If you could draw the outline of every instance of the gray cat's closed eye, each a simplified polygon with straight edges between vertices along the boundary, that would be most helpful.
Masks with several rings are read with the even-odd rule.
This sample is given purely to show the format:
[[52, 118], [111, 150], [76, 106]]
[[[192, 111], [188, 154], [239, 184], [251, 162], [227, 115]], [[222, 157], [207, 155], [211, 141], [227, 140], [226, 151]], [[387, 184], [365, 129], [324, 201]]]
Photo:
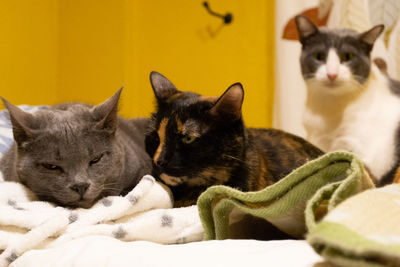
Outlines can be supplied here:
[[46, 163], [42, 163], [41, 166], [42, 166], [46, 169], [54, 171], [62, 171], [62, 168], [59, 166], [52, 164]]
[[99, 162], [102, 158], [104, 154], [102, 154], [98, 156], [93, 159], [89, 162], [90, 167], [91, 166]]

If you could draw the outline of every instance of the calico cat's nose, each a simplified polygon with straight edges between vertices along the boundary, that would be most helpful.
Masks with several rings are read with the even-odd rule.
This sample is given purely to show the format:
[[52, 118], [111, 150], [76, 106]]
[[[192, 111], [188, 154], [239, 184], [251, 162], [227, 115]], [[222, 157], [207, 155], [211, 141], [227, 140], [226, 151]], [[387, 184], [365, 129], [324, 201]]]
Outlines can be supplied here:
[[159, 158], [156, 162], [156, 165], [161, 168], [162, 168], [166, 167], [167, 163], [163, 158]]
[[77, 192], [82, 198], [83, 196], [87, 190], [89, 186], [89, 183], [83, 182], [79, 183], [77, 183], [70, 186], [70, 188], [71, 190]]

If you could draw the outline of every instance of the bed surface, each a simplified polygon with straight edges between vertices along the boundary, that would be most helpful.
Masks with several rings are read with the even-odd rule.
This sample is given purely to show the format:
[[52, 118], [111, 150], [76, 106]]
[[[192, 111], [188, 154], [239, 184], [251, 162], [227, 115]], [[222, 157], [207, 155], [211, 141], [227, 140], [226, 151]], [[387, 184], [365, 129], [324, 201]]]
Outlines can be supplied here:
[[107, 267], [116, 266], [120, 267], [129, 266], [172, 266], [176, 267], [199, 266], [231, 266], [266, 266], [312, 266], [323, 261], [305, 241], [295, 240], [268, 241], [246, 240], [222, 240], [204, 241], [178, 245], [161, 245], [145, 241], [123, 242], [110, 237], [98, 236], [91, 236], [68, 242], [61, 246], [42, 250], [30, 250], [9, 266], [16, 267], [51, 267], [55, 266], [60, 267], [69, 266], [84, 267], [88, 266]]

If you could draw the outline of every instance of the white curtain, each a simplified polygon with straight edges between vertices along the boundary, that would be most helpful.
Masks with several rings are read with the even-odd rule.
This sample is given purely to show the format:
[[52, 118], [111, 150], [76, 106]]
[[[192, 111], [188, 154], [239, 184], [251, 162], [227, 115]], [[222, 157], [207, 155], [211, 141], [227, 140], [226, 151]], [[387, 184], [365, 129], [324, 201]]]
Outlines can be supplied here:
[[301, 75], [299, 60], [301, 46], [298, 41], [284, 40], [282, 36], [285, 26], [290, 19], [304, 10], [314, 7], [318, 5], [318, 0], [281, 0], [276, 1], [275, 12], [275, 69], [274, 114], [274, 127], [305, 137], [305, 131], [302, 124], [302, 115], [305, 103], [306, 90], [304, 82]]

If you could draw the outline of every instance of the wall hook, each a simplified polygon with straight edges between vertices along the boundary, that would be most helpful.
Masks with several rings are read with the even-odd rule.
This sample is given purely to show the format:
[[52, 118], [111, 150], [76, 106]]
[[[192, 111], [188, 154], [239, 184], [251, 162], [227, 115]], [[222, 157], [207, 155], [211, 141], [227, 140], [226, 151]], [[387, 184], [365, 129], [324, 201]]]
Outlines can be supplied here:
[[225, 24], [230, 24], [232, 22], [233, 18], [233, 14], [229, 13], [227, 13], [224, 15], [217, 13], [211, 10], [207, 1], [205, 1], [204, 0], [203, 5], [210, 14], [217, 17], [222, 18]]

